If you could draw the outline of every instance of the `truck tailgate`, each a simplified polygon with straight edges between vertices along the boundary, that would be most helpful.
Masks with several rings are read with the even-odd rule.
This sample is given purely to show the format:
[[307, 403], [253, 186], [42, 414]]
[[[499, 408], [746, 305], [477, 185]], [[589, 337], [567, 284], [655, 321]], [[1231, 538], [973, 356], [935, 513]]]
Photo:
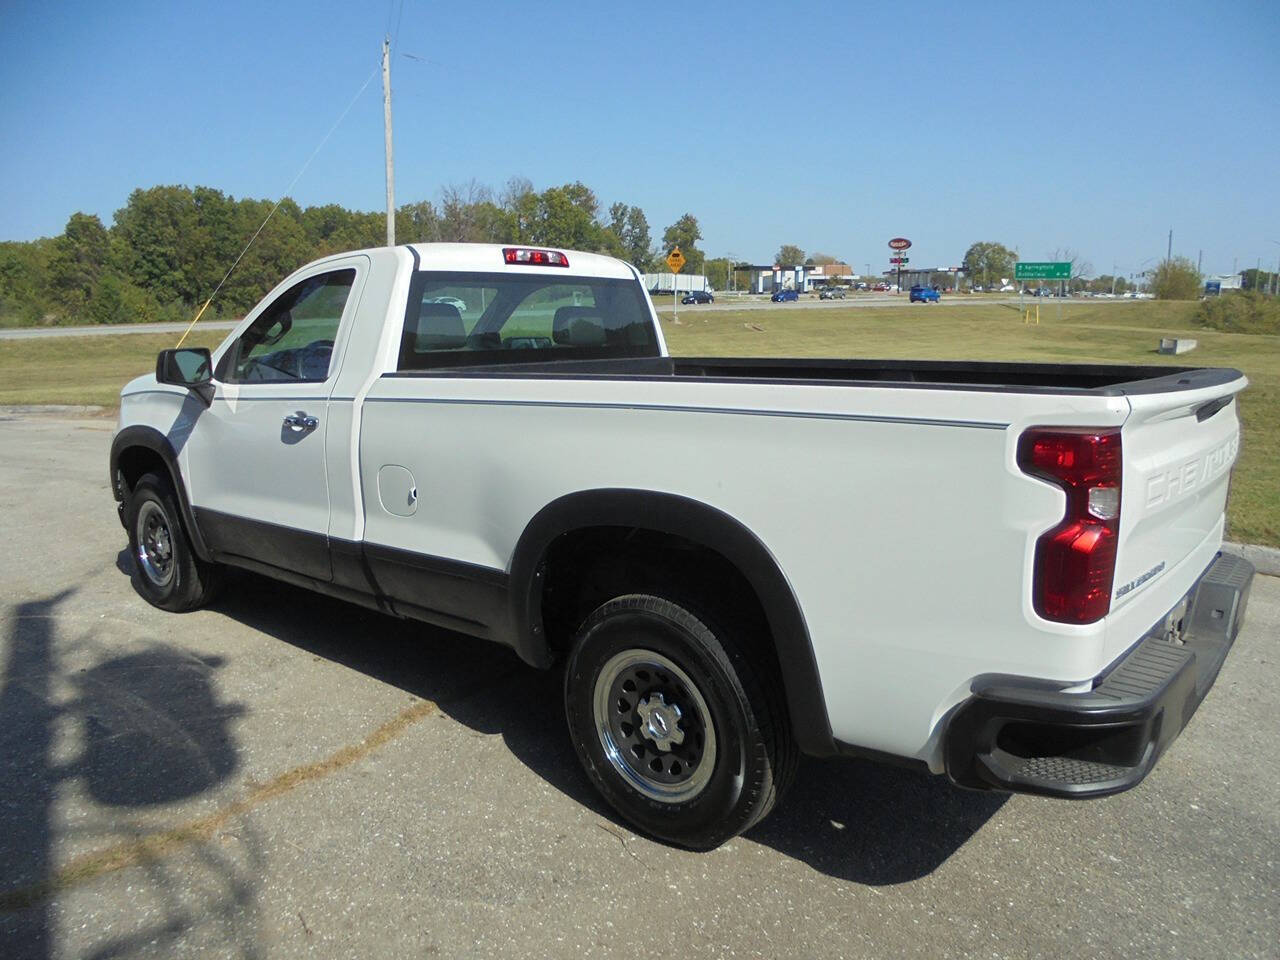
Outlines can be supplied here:
[[[1123, 471], [1120, 539], [1114, 580], [1112, 610], [1116, 613], [1142, 594], [1147, 585], [1163, 579], [1220, 530], [1226, 503], [1230, 472], [1239, 451], [1239, 427], [1235, 397], [1248, 383], [1243, 376], [1225, 384], [1193, 390], [1130, 395], [1131, 412], [1122, 429]], [[1179, 575], [1194, 578], [1198, 571]]]

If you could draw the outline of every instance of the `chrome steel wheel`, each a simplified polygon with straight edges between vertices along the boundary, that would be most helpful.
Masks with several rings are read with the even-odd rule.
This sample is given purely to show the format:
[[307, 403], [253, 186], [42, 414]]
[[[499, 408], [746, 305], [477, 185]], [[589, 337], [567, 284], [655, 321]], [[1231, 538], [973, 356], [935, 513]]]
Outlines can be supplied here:
[[136, 522], [136, 557], [140, 571], [156, 587], [167, 587], [174, 575], [173, 543], [168, 518], [159, 504], [153, 500], [145, 500], [139, 509]]
[[683, 669], [661, 653], [636, 648], [613, 655], [596, 677], [593, 699], [594, 722], [607, 761], [632, 787], [651, 799], [671, 803], [686, 802], [704, 789], [714, 771], [717, 749], [715, 730], [705, 699]]

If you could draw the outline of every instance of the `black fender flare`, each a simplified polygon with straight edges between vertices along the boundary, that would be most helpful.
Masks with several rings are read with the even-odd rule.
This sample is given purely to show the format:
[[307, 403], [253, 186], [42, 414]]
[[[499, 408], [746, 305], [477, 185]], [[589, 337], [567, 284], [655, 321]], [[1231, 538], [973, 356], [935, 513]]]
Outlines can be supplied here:
[[177, 497], [183, 523], [194, 551], [201, 560], [212, 561], [212, 554], [197, 524], [178, 465], [178, 455], [169, 439], [156, 428], [143, 425], [134, 425], [121, 430], [112, 441], [109, 460], [109, 482], [115, 498], [122, 502], [125, 491], [121, 490], [117, 481], [117, 473], [121, 457], [130, 449], [141, 448], [159, 455], [169, 474], [169, 479]]
[[678, 536], [717, 552], [737, 568], [755, 591], [768, 621], [781, 671], [793, 733], [804, 753], [827, 757], [836, 751], [811, 640], [799, 602], [779, 564], [759, 538], [737, 519], [706, 503], [676, 495], [636, 489], [598, 489], [569, 494], [550, 502], [529, 521], [516, 546], [510, 567], [510, 611], [515, 652], [535, 666], [548, 666], [552, 659], [541, 616], [542, 563], [554, 539], [578, 529], [600, 526], [630, 527]]

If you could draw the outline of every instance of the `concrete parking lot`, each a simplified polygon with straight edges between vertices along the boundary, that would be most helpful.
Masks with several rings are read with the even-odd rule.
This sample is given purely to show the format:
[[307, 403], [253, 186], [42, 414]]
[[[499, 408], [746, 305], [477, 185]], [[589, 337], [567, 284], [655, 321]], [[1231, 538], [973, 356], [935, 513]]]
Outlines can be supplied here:
[[636, 835], [604, 809], [577, 766], [562, 720], [559, 675], [535, 673], [501, 648], [377, 615], [252, 576], [237, 577], [213, 608], [178, 617], [151, 608], [133, 591], [105, 468], [112, 423], [0, 414], [0, 897], [0, 957], [508, 956], [513, 957], [1275, 957], [1280, 939], [1280, 724], [1280, 579], [1256, 579], [1248, 621], [1209, 698], [1148, 780], [1134, 791], [1106, 800], [1079, 803], [962, 792], [937, 778], [863, 762], [807, 761], [779, 810], [754, 831], [707, 855], [674, 850]]

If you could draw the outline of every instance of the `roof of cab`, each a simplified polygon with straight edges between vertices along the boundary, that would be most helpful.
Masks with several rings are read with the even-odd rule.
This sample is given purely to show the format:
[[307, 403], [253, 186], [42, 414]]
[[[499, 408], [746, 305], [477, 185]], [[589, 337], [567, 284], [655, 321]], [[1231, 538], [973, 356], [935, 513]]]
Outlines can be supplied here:
[[[612, 257], [586, 252], [535, 244], [427, 243], [407, 244], [420, 256], [420, 270], [468, 272], [517, 272], [543, 275], [562, 272], [566, 275], [629, 279], [635, 279], [635, 274], [628, 264]], [[564, 254], [568, 261], [568, 267], [533, 265], [510, 265], [505, 262], [503, 250], [513, 245], [536, 249], [553, 249]]]

